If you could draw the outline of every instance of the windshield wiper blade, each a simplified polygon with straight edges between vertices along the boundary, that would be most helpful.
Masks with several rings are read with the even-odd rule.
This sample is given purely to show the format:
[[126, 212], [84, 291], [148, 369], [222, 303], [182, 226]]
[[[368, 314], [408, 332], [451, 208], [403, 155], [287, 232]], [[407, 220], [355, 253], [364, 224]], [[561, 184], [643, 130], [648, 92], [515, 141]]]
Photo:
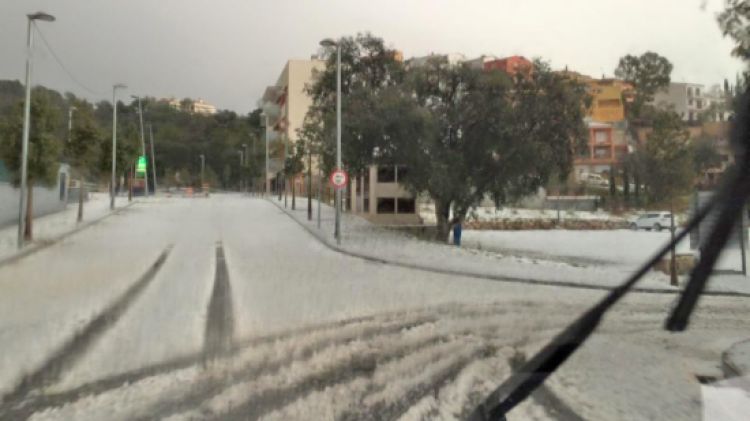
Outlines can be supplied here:
[[[665, 328], [670, 331], [684, 331], [687, 327], [691, 315], [697, 303], [699, 296], [704, 290], [714, 266], [738, 221], [742, 227], [743, 212], [747, 198], [750, 194], [750, 156], [748, 152], [750, 140], [750, 97], [747, 92], [741, 99], [731, 131], [731, 138], [736, 149], [736, 163], [732, 170], [731, 177], [734, 181], [726, 184], [720, 193], [723, 195], [716, 223], [706, 241], [701, 247], [700, 260], [691, 273], [691, 277], [682, 294], [679, 301], [666, 323]], [[740, 241], [744, 241], [745, 232], [740, 232]]]
[[[681, 297], [680, 304], [676, 308], [671, 320], [684, 328], [718, 256], [721, 249], [715, 250], [708, 249], [713, 245], [724, 245], [736, 220], [736, 203], [745, 203], [750, 189], [750, 165], [746, 148], [750, 132], [748, 125], [748, 99], [750, 95], [747, 91], [743, 94], [732, 131], [732, 141], [738, 148], [738, 161], [719, 191], [705, 206], [697, 211], [682, 230], [622, 284], [614, 289], [598, 303], [577, 319], [530, 359], [515, 373], [491, 393], [466, 419], [473, 421], [504, 420], [506, 414], [527, 397], [553, 373], [589, 338], [600, 322], [605, 313], [625, 295], [645, 274], [694, 229], [716, 208], [720, 208], [720, 216], [726, 216], [728, 220], [721, 220], [712, 227], [705, 251], [712, 253], [702, 258], [693, 272], [690, 282]], [[729, 229], [722, 228], [729, 223]]]

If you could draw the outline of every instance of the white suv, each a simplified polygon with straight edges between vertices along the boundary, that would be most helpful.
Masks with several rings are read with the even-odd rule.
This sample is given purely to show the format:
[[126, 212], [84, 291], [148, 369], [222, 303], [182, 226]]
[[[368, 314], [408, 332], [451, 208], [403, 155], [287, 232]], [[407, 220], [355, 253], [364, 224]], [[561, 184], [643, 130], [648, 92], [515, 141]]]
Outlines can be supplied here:
[[[630, 221], [630, 228], [634, 230], [642, 229], [660, 231], [664, 228], [669, 228], [671, 224], [671, 214], [668, 212], [655, 212], [651, 213], [645, 213]], [[677, 225], [677, 219], [675, 216], [675, 225]]]

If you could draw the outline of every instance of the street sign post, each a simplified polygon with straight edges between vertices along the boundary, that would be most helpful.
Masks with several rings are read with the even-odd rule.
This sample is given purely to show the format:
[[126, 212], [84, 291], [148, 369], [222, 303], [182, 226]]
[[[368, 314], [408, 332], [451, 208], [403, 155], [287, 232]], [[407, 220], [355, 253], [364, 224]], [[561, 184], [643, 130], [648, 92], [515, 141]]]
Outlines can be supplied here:
[[348, 175], [345, 171], [340, 169], [335, 169], [331, 174], [329, 179], [334, 188], [338, 190], [342, 190], [346, 187], [348, 180]]

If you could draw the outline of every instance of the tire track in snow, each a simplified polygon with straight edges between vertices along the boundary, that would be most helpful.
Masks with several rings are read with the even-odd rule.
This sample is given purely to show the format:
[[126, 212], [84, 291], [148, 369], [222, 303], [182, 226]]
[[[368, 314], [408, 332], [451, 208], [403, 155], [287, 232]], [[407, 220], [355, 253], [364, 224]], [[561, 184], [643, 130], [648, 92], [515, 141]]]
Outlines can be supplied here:
[[208, 306], [206, 327], [204, 339], [204, 353], [207, 359], [213, 359], [232, 348], [234, 337], [234, 320], [231, 291], [227, 265], [222, 244], [219, 242], [216, 246], [216, 267], [214, 285], [210, 301]]
[[215, 414], [211, 419], [222, 420], [254, 420], [274, 410], [285, 406], [304, 396], [313, 390], [323, 389], [340, 383], [344, 383], [358, 377], [370, 377], [380, 364], [384, 364], [427, 349], [450, 339], [442, 335], [422, 338], [412, 343], [401, 344], [381, 353], [370, 350], [355, 351], [338, 358], [332, 358], [328, 366], [312, 371], [286, 386], [266, 388], [258, 391], [239, 405], [224, 413]]
[[[493, 353], [495, 347], [488, 345], [475, 346], [468, 352], [458, 353], [439, 360], [425, 367], [424, 372], [432, 372], [428, 375], [417, 374], [410, 378], [407, 378], [404, 385], [393, 387], [390, 392], [383, 390], [375, 402], [363, 402], [362, 406], [356, 410], [350, 411], [340, 415], [336, 419], [344, 421], [367, 420], [396, 420], [424, 397], [430, 394], [437, 394], [440, 388], [453, 379], [468, 365], [477, 359], [485, 358]], [[400, 395], [399, 399], [391, 399], [395, 395]]]
[[[411, 318], [405, 312], [391, 313], [384, 319], [374, 315], [320, 324], [247, 339], [236, 344], [233, 350], [221, 353], [222, 358], [228, 358], [246, 348], [259, 347], [273, 343], [300, 339], [308, 336], [329, 333], [303, 352], [313, 353], [328, 344], [357, 339], [364, 339], [397, 328], [389, 322], [383, 326], [383, 322], [407, 318], [401, 324], [402, 329], [422, 323], [426, 323], [436, 320], [431, 317]], [[194, 366], [202, 364], [205, 360], [204, 353], [200, 352], [142, 368], [133, 371], [112, 376], [79, 386], [73, 389], [57, 393], [37, 395], [27, 397], [22, 411], [15, 411], [16, 416], [12, 419], [25, 418], [20, 414], [29, 414], [49, 408], [58, 407], [94, 395], [100, 395], [127, 385], [133, 385], [145, 379], [173, 373]], [[336, 339], [341, 334], [346, 336], [342, 339]], [[349, 329], [358, 331], [353, 333]]]
[[[545, 320], [526, 320], [519, 312], [529, 307], [526, 302], [472, 306], [453, 304], [365, 316], [341, 321], [329, 322], [236, 341], [232, 349], [221, 351], [209, 367], [201, 369], [202, 355], [183, 357], [121, 376], [105, 379], [53, 395], [40, 395], [29, 398], [35, 401], [33, 405], [25, 405], [27, 416], [46, 408], [62, 406], [66, 404], [92, 405], [98, 398], [99, 402], [125, 400], [143, 393], [148, 399], [137, 400], [129, 420], [142, 415], [144, 419], [153, 418], [155, 414], [174, 414], [197, 406], [224, 392], [231, 385], [261, 376], [269, 376], [292, 365], [305, 367], [309, 358], [328, 349], [344, 346], [353, 341], [373, 342], [380, 336], [392, 334], [424, 325], [440, 324], [439, 334], [460, 336], [470, 334], [491, 342], [499, 338], [528, 343], [529, 336], [548, 335], [546, 331], [555, 329], [559, 322], [555, 321], [559, 313], [569, 313], [575, 306], [567, 306], [548, 314]], [[341, 380], [335, 382], [330, 380], [337, 375], [335, 370], [321, 380], [307, 382], [306, 387], [298, 387], [287, 397], [283, 392], [274, 399], [258, 397], [264, 408], [259, 414], [280, 409], [320, 389], [321, 384], [342, 387]], [[169, 383], [169, 378], [177, 378], [186, 366], [198, 372], [194, 382]], [[148, 377], [168, 385], [155, 396], [148, 396], [145, 391], [151, 381], [138, 382]], [[51, 418], [65, 418], [62, 413], [54, 410], [46, 414]], [[390, 408], [388, 413], [396, 414], [409, 407]], [[510, 326], [519, 334], [508, 335], [502, 330]], [[367, 379], [367, 373], [360, 370], [357, 379]], [[101, 394], [101, 398], [95, 396], [82, 400], [83, 396]], [[363, 395], [380, 390], [376, 388], [365, 391]], [[255, 358], [255, 362], [247, 363], [248, 358]], [[346, 370], [348, 366], [344, 365], [337, 370]], [[382, 352], [387, 353], [389, 347], [384, 347]], [[243, 395], [238, 401], [245, 401]]]
[[[272, 375], [294, 363], [304, 363], [317, 353], [329, 348], [344, 346], [348, 343], [355, 341], [365, 341], [382, 336], [394, 335], [402, 331], [433, 322], [433, 319], [423, 317], [407, 322], [398, 322], [382, 325], [375, 325], [361, 329], [353, 329], [349, 332], [331, 332], [335, 335], [318, 337], [287, 354], [279, 354], [277, 347], [269, 347], [266, 358], [256, 356], [255, 361], [244, 364], [238, 369], [222, 371], [222, 361], [216, 361], [217, 372], [211, 373], [204, 382], [189, 388], [187, 392], [163, 399], [143, 412], [149, 415], [134, 420], [144, 420], [152, 419], [154, 414], [158, 414], [161, 418], [193, 408], [200, 403], [211, 399], [220, 394], [234, 383], [247, 382], [259, 377]], [[248, 357], [252, 357], [255, 350], [248, 350]]]
[[[118, 298], [64, 344], [43, 363], [38, 369], [22, 378], [18, 385], [2, 399], [3, 406], [8, 407], [21, 400], [33, 390], [43, 388], [52, 384], [58, 380], [62, 374], [74, 366], [78, 361], [103, 334], [116, 323], [154, 278], [166, 260], [171, 250], [171, 244], [163, 251], [145, 273]], [[6, 419], [5, 413], [0, 413], [0, 419]]]

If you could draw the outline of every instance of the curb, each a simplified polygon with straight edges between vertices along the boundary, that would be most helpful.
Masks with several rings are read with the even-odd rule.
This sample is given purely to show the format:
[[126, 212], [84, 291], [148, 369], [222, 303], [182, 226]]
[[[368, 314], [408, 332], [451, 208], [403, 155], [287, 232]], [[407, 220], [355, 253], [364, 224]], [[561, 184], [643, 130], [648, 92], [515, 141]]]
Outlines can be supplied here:
[[746, 339], [735, 343], [722, 352], [721, 359], [722, 366], [722, 370], [727, 378], [732, 377], [736, 377], [743, 376], [749, 373], [744, 373], [742, 369], [733, 361], [729, 354], [734, 348], [742, 344], [748, 344], [750, 347], [750, 339]]
[[[553, 286], [592, 290], [610, 291], [616, 288], [602, 285], [577, 283], [564, 281], [558, 282], [526, 278], [508, 277], [504, 276], [431, 267], [419, 264], [402, 262], [386, 259], [381, 257], [348, 250], [331, 243], [328, 239], [315, 229], [308, 226], [280, 205], [269, 199], [264, 199], [278, 208], [320, 242], [331, 250], [348, 256], [372, 262], [386, 264], [411, 269], [447, 275], [468, 277], [486, 280], [546, 286]], [[683, 290], [635, 287], [630, 290], [638, 293], [661, 294], [678, 294]], [[701, 295], [712, 296], [721, 296], [750, 298], [750, 293], [727, 291], [704, 291]]]
[[69, 237], [85, 229], [97, 224], [103, 220], [124, 210], [138, 203], [134, 201], [123, 206], [98, 218], [80, 225], [69, 231], [52, 238], [41, 243], [34, 244], [13, 255], [0, 259], [0, 267], [2, 267], [15, 262], [56, 244]]

